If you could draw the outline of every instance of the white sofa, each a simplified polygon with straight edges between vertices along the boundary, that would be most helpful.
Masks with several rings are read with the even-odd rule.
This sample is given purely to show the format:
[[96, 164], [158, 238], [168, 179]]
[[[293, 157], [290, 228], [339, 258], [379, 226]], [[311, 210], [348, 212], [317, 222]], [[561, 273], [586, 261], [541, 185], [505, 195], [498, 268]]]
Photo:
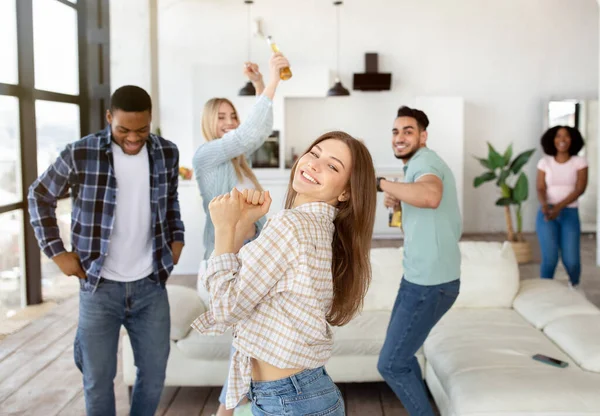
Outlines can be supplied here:
[[[443, 416], [600, 415], [600, 311], [580, 294], [570, 290], [562, 282], [535, 280], [520, 281], [518, 267], [511, 247], [508, 243], [461, 242], [462, 264], [461, 294], [453, 308], [432, 331], [419, 357], [426, 381]], [[372, 249], [373, 281], [366, 298], [363, 312], [348, 325], [335, 329], [334, 353], [326, 368], [335, 382], [360, 382], [381, 381], [376, 365], [402, 274], [402, 249]], [[227, 373], [231, 337], [230, 333], [217, 337], [202, 336], [190, 329], [190, 322], [205, 310], [206, 294], [184, 287], [168, 286], [172, 317], [171, 348], [167, 371], [166, 385], [185, 386], [221, 385]], [[125, 384], [132, 385], [135, 378], [135, 367], [130, 343], [126, 334], [123, 339], [123, 371]], [[562, 369], [534, 361], [531, 357], [537, 352], [569, 362], [569, 367]]]

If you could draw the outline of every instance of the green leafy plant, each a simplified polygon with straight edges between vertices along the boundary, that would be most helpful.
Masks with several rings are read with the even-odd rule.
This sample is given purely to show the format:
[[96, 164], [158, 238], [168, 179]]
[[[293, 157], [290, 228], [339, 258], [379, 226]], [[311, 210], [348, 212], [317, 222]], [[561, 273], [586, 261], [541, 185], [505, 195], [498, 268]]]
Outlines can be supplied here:
[[[529, 186], [527, 177], [525, 173], [521, 171], [535, 151], [535, 149], [524, 151], [514, 158], [512, 144], [508, 146], [505, 152], [501, 154], [488, 142], [488, 158], [482, 158], [475, 157], [487, 171], [475, 178], [473, 184], [476, 188], [487, 182], [495, 181], [496, 185], [500, 191], [500, 197], [494, 204], [505, 207], [505, 216], [507, 227], [507, 239], [512, 242], [517, 241], [524, 241], [522, 234], [522, 203], [527, 200]], [[516, 206], [517, 231], [515, 235], [512, 219], [511, 205]]]

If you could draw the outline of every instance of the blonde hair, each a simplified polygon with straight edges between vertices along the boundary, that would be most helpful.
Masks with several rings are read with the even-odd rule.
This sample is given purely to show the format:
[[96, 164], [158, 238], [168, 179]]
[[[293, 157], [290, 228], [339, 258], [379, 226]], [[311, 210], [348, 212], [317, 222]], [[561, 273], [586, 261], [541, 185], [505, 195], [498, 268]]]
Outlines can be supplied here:
[[[217, 131], [219, 106], [224, 103], [226, 103], [230, 105], [237, 115], [237, 110], [231, 101], [225, 98], [214, 98], [207, 101], [204, 107], [201, 124], [202, 133], [206, 141], [210, 141], [219, 139]], [[243, 154], [231, 159], [238, 181], [243, 181], [244, 176], [251, 180], [257, 190], [264, 191], [248, 163], [244, 154]]]

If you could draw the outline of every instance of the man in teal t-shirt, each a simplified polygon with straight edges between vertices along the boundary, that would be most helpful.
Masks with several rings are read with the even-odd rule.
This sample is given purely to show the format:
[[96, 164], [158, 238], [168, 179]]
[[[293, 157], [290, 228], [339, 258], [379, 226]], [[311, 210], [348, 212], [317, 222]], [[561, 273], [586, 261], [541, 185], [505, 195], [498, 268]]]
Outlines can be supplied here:
[[458, 296], [460, 284], [460, 263], [461, 257], [458, 244], [462, 230], [462, 225], [454, 176], [445, 162], [432, 150], [426, 147], [428, 119], [424, 112], [406, 107], [400, 107], [392, 131], [392, 146], [396, 157], [404, 162], [404, 182], [396, 183], [377, 177], [379, 191], [385, 192], [385, 204], [388, 208], [401, 204], [404, 235], [404, 274], [393, 309], [384, 344], [379, 357], [378, 370], [411, 415], [434, 415], [427, 396], [420, 367], [415, 355], [434, 326], [451, 307]]

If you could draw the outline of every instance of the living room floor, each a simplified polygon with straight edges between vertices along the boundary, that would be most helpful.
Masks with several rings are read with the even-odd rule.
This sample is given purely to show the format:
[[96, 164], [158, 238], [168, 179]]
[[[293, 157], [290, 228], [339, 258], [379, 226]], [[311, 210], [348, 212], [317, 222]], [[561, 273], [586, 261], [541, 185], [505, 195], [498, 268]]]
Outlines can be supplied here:
[[[3, 414], [18, 415], [85, 415], [81, 376], [73, 362], [73, 345], [78, 313], [78, 296], [71, 296], [28, 325], [0, 340], [0, 406]], [[372, 416], [409, 415], [385, 383], [348, 383], [338, 385], [344, 394], [347, 415], [367, 415]], [[216, 410], [220, 387], [167, 387], [164, 391], [157, 415], [212, 415]], [[600, 307], [600, 274], [595, 262], [596, 248], [595, 234], [587, 234], [582, 237], [582, 286], [588, 299]], [[120, 358], [115, 384], [117, 415], [128, 414], [128, 390], [122, 381], [121, 364]], [[532, 263], [520, 266], [521, 279], [538, 278], [539, 254], [534, 235], [527, 235], [534, 249], [534, 259]], [[174, 276], [168, 284], [195, 287], [196, 276]], [[463, 240], [502, 241], [503, 235], [465, 235]], [[401, 240], [375, 240], [373, 247], [397, 247], [401, 245]], [[564, 271], [560, 265], [556, 279], [567, 280]]]

